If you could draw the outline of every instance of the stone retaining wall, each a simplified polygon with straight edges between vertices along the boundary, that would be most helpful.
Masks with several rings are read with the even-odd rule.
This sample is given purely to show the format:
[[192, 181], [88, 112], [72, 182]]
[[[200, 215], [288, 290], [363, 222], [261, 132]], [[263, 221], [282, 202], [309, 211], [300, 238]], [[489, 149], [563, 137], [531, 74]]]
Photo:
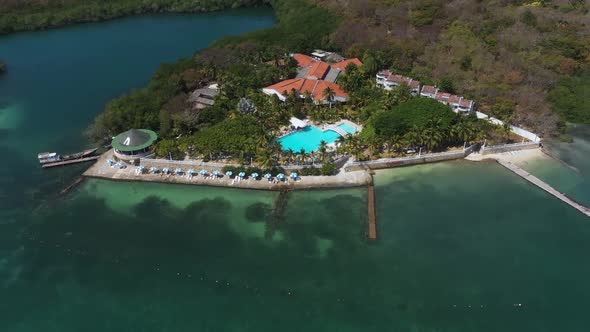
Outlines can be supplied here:
[[491, 146], [485, 146], [481, 148], [480, 153], [483, 155], [507, 152], [520, 150], [533, 149], [539, 148], [539, 143], [531, 142], [524, 143], [520, 143], [510, 144]]
[[426, 154], [419, 156], [399, 158], [386, 158], [363, 162], [352, 162], [344, 169], [347, 171], [353, 171], [365, 169], [380, 169], [397, 167], [406, 166], [429, 163], [452, 160], [464, 158], [476, 149], [476, 145], [472, 145], [463, 151], [455, 151], [430, 154]]

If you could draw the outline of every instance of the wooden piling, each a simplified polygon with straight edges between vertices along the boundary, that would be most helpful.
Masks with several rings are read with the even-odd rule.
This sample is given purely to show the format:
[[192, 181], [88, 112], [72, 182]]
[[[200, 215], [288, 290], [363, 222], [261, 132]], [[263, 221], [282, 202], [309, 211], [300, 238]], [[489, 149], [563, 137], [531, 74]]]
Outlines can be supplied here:
[[368, 184], [368, 193], [367, 197], [368, 203], [368, 231], [367, 235], [369, 240], [376, 240], [377, 238], [376, 218], [375, 205], [375, 192], [373, 183]]

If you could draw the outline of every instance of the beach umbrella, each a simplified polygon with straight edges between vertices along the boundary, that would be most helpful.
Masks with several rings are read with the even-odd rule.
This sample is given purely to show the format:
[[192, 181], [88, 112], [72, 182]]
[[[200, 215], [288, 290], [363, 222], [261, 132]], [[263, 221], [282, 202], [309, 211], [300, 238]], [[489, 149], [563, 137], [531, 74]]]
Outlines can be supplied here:
[[175, 171], [176, 174], [181, 174], [183, 172], [181, 168], [176, 168]]
[[159, 171], [157, 167], [153, 166], [152, 165], [149, 169], [150, 172], [155, 173]]
[[208, 172], [204, 169], [202, 169], [202, 171], [201, 169], [199, 173], [202, 175], [206, 175], [207, 173]]
[[193, 175], [195, 173], [194, 169], [189, 169], [187, 172], [188, 174]]
[[162, 172], [166, 174], [169, 173], [169, 168], [165, 167], [162, 169]]
[[137, 172], [140, 173], [142, 173], [144, 171], [145, 167], [143, 166], [138, 166], [137, 168]]
[[273, 176], [269, 173], [266, 173], [264, 176], [264, 178], [269, 179]]
[[291, 173], [290, 176], [291, 178], [296, 179], [298, 176], [298, 174], [296, 173]]
[[114, 163], [114, 161], [110, 159], [109, 159], [106, 161], [111, 167]]
[[241, 172], [237, 175], [242, 178], [245, 177], [246, 173], [245, 175], [245, 172]]
[[216, 170], [211, 173], [215, 176], [218, 176], [222, 173], [220, 172]]
[[231, 177], [233, 174], [233, 172], [231, 171], [227, 171], [226, 174], [226, 176]]
[[284, 179], [285, 177], [286, 176], [282, 173], [279, 173], [277, 176], [278, 179]]
[[259, 177], [259, 174], [257, 173], [253, 173], [252, 172], [251, 177], [255, 179]]

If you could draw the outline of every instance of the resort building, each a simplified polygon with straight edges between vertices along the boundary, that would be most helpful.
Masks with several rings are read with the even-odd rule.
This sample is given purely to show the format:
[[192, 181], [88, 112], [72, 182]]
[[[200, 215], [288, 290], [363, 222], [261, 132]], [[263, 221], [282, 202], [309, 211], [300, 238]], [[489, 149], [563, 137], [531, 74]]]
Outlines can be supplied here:
[[391, 90], [394, 86], [399, 86], [402, 84], [406, 84], [411, 90], [413, 95], [417, 95], [420, 91], [420, 81], [415, 80], [411, 78], [391, 73], [389, 70], [383, 70], [378, 72], [376, 76], [377, 87], [383, 88], [387, 90]]
[[[267, 87], [263, 88], [263, 92], [268, 95], [275, 95], [282, 101], [286, 100], [288, 94], [294, 91], [302, 98], [311, 97], [316, 104], [329, 104], [333, 102], [346, 102], [348, 99], [348, 95], [339, 85], [335, 83], [339, 75], [346, 70], [347, 65], [353, 64], [360, 67], [362, 63], [358, 58], [346, 59], [334, 53], [317, 50], [311, 56], [298, 53], [291, 55], [298, 65], [299, 69], [296, 78], [282, 81]], [[326, 93], [330, 89], [333, 94], [332, 100], [328, 100]], [[333, 63], [329, 63], [321, 60], [323, 59], [334, 59], [339, 61]]]
[[460, 112], [469, 113], [474, 111], [475, 106], [475, 102], [466, 98], [448, 93], [442, 92], [435, 86], [427, 85], [421, 86], [419, 81], [398, 74], [394, 74], [388, 70], [382, 70], [377, 73], [376, 78], [376, 86], [390, 91], [393, 87], [405, 84], [411, 88], [413, 95], [419, 95], [423, 97], [435, 99], [440, 102], [446, 105], [449, 105], [454, 112]]
[[341, 57], [338, 57], [339, 61], [331, 63], [319, 60], [318, 57], [314, 57], [298, 53], [291, 56], [297, 61], [299, 69], [296, 77], [299, 78], [323, 80], [334, 83], [342, 72], [344, 72], [349, 64], [353, 64], [360, 67], [363, 63], [357, 58], [349, 59], [345, 59]]
[[475, 108], [475, 102], [472, 100], [461, 97], [460, 98], [459, 105], [455, 108], [453, 105], [453, 109], [459, 111], [469, 113], [474, 112]]
[[[300, 98], [306, 98], [306, 96], [310, 96], [316, 104], [327, 104], [331, 102], [346, 102], [348, 99], [348, 94], [337, 84], [322, 80], [298, 78], [283, 81], [267, 87], [263, 88], [263, 92], [268, 95], [276, 95], [281, 101], [285, 101], [289, 93], [294, 91], [298, 94]], [[329, 87], [333, 93], [333, 100], [328, 100], [325, 93]]]
[[189, 98], [189, 102], [191, 103], [193, 110], [200, 110], [207, 107], [215, 105], [214, 99], [219, 93], [219, 89], [217, 84], [212, 84], [206, 87], [198, 89], [192, 92]]
[[420, 96], [426, 97], [429, 98], [435, 98], [437, 93], [438, 93], [438, 88], [434, 87], [436, 86], [424, 85], [421, 90], [420, 92]]
[[111, 144], [114, 149], [114, 154], [117, 158], [126, 162], [133, 163], [152, 154], [151, 146], [157, 139], [157, 134], [151, 130], [145, 129], [131, 129], [114, 137]]

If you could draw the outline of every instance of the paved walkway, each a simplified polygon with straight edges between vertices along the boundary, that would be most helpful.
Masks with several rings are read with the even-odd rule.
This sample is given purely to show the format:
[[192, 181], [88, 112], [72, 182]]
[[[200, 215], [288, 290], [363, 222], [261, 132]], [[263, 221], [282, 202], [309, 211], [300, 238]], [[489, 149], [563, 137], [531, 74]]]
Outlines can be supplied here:
[[[334, 176], [300, 176], [301, 181], [296, 182], [290, 179], [288, 181], [276, 183], [269, 182], [265, 179], [256, 180], [252, 179], [248, 179], [240, 181], [224, 176], [222, 178], [212, 179], [197, 175], [190, 177], [186, 175], [165, 175], [160, 173], [156, 174], [150, 173], [137, 174], [135, 166], [127, 166], [127, 168], [121, 169], [109, 166], [107, 162], [108, 159], [113, 159], [112, 151], [108, 151], [101, 156], [96, 163], [83, 174], [85, 177], [89, 177], [123, 181], [136, 181], [169, 183], [202, 185], [207, 186], [228, 187], [248, 189], [275, 190], [327, 189], [334, 188], [360, 187], [368, 185], [371, 181], [370, 176], [367, 171], [362, 171], [346, 172], [343, 170], [338, 174]], [[142, 165], [148, 170], [150, 165]], [[167, 165], [157, 165], [160, 169]], [[176, 166], [171, 166], [170, 171], [174, 170]], [[185, 171], [189, 168], [183, 167]], [[194, 169], [198, 172], [201, 169]]]
[[546, 183], [529, 173], [512, 163], [501, 159], [496, 159], [498, 163], [531, 183], [544, 190], [558, 199], [574, 208], [588, 217], [590, 217], [590, 209], [576, 202], [572, 199], [561, 193]]

